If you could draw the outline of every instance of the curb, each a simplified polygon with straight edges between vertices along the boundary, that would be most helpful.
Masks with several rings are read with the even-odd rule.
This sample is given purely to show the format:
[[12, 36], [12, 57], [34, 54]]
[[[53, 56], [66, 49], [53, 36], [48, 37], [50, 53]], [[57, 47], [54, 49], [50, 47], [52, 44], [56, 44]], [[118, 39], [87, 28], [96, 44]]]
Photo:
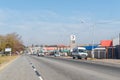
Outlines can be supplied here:
[[[90, 58], [87, 60], [79, 60], [82, 62], [93, 64], [102, 65], [107, 66], [120, 68], [120, 63], [112, 62], [100, 61], [96, 59], [92, 59]], [[73, 59], [70, 57], [62, 57], [60, 58], [69, 59]], [[79, 61], [78, 59], [77, 61]], [[113, 61], [114, 61], [114, 60], [113, 59]]]
[[92, 60], [88, 62], [89, 64], [89, 62], [93, 64], [104, 65], [105, 66], [116, 67], [120, 68], [120, 64], [116, 63], [107, 62], [101, 61], [92, 61]]

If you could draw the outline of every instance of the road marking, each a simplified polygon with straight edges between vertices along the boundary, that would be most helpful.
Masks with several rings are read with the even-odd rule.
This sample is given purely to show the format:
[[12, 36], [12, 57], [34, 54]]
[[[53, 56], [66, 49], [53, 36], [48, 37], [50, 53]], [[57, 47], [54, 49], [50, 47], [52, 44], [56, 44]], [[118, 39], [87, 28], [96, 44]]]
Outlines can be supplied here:
[[32, 64], [32, 68], [34, 69], [35, 68]]
[[40, 74], [37, 70], [33, 64], [33, 62], [32, 64], [29, 60], [29, 62], [33, 69], [36, 74], [40, 80], [44, 80], [43, 79]]
[[41, 80], [43, 80], [43, 78], [41, 77], [38, 78]]
[[35, 72], [37, 76], [41, 76], [38, 71], [35, 71]]
[[35, 68], [34, 71], [37, 71]]

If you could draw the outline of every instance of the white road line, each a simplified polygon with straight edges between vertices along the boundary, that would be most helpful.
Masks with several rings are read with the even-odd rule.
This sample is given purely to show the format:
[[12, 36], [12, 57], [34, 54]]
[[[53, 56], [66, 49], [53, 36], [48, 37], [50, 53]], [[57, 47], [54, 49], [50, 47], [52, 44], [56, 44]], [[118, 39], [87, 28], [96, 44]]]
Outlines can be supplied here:
[[30, 63], [30, 64], [32, 67], [34, 71], [40, 80], [44, 80], [43, 79], [40, 74], [39, 74], [37, 70], [31, 62]]
[[44, 80], [43, 79], [40, 75], [39, 78], [40, 80]]
[[35, 69], [34, 67], [34, 71], [38, 71]]

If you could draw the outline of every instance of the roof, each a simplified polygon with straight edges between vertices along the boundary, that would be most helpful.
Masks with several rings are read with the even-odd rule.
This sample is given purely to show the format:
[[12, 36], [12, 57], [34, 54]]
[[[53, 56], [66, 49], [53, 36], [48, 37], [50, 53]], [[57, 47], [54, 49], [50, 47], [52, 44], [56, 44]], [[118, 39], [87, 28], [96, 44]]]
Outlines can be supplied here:
[[113, 45], [113, 41], [111, 40], [102, 40], [101, 42], [101, 46], [108, 47], [109, 47]]
[[103, 47], [99, 47], [97, 48], [93, 49], [95, 50], [105, 50], [107, 48]]
[[87, 49], [84, 47], [74, 47], [76, 48], [72, 48], [75, 49]]
[[62, 44], [61, 45], [57, 45], [57, 47], [68, 47]]
[[94, 46], [85, 46], [86, 50], [91, 50], [98, 47], [98, 45]]
[[48, 50], [55, 50], [57, 48], [55, 47], [46, 47], [43, 49]]

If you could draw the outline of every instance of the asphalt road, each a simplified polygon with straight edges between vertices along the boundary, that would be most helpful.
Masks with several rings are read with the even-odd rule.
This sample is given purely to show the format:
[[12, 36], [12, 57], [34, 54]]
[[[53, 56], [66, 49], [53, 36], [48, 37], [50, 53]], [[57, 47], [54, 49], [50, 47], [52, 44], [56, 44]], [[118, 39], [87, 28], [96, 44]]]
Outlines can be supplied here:
[[41, 74], [44, 79], [45, 80], [120, 80], [120, 68], [106, 66], [102, 65], [87, 63], [83, 61], [63, 59], [59, 58], [44, 57], [40, 57], [32, 56], [33, 57], [29, 57], [29, 58], [31, 61], [36, 67]]
[[39, 79], [35, 74], [27, 59], [26, 56], [22, 56], [18, 58], [6, 67], [1, 71], [0, 72], [0, 80], [39, 80]]
[[[21, 56], [20, 58], [15, 61], [5, 69], [1, 72], [0, 73], [0, 80], [43, 80], [41, 79], [46, 80], [120, 80], [120, 68], [107, 66], [96, 64], [89, 63], [84, 61], [68, 59], [59, 58], [47, 57], [40, 57], [28, 55], [24, 55], [26, 56]], [[14, 77], [13, 75], [14, 73]]]

